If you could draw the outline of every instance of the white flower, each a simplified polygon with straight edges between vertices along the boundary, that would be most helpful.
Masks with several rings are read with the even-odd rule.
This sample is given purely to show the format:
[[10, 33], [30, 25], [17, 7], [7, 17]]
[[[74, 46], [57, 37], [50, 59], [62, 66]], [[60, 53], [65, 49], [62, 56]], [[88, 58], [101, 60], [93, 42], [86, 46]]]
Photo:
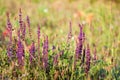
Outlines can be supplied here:
[[48, 11], [47, 7], [46, 9], [45, 7], [44, 12], [47, 13]]

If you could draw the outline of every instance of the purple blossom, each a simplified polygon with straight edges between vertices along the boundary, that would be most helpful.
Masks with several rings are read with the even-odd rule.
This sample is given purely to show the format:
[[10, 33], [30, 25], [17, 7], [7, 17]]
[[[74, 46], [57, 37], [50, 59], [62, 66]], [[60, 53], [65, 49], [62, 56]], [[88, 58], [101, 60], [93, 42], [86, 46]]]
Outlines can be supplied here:
[[12, 55], [12, 49], [10, 45], [8, 43], [7, 52], [8, 57], [11, 61]]
[[17, 49], [17, 53], [16, 53], [18, 60], [18, 65], [20, 66], [24, 66], [24, 47], [21, 41], [20, 36], [20, 29], [18, 32], [18, 36]]
[[83, 54], [81, 64], [84, 64], [85, 60], [86, 48], [83, 49]]
[[80, 40], [82, 40], [83, 36], [83, 27], [80, 23], [79, 25], [80, 31], [78, 38]]
[[75, 51], [76, 55], [76, 59], [80, 58], [81, 56], [83, 45], [83, 38], [85, 35], [83, 32], [83, 27], [82, 29], [83, 26], [79, 24], [80, 30], [79, 36], [78, 37], [76, 41], [76, 50]]
[[85, 71], [87, 75], [88, 73], [88, 72], [90, 68], [90, 62], [91, 58], [90, 51], [89, 44], [87, 44], [86, 57], [86, 66]]
[[30, 61], [32, 64], [34, 57], [35, 59], [35, 45], [34, 41], [33, 41], [31, 46], [29, 50], [30, 54]]
[[81, 55], [83, 46], [83, 27], [82, 29], [83, 26], [79, 24], [80, 30], [80, 32], [78, 38], [79, 41], [78, 42], [79, 52], [78, 50], [79, 54], [80, 55]]
[[9, 58], [9, 60], [12, 56], [12, 25], [10, 21], [9, 14], [8, 12], [7, 15], [7, 28], [9, 32], [9, 41], [7, 49], [7, 54]]
[[9, 35], [10, 45], [12, 45], [12, 25], [9, 18], [9, 14], [8, 17], [7, 26], [9, 33]]
[[23, 25], [22, 16], [22, 12], [20, 7], [19, 12], [19, 20], [20, 30], [22, 33], [23, 29]]
[[84, 44], [85, 40], [85, 33], [83, 31], [83, 41], [82, 41]]
[[26, 21], [27, 19], [27, 25], [29, 30], [29, 34], [30, 38], [32, 37], [31, 32], [30, 24], [30, 20], [28, 16], [27, 17]]
[[26, 24], [24, 22], [23, 26], [22, 37], [23, 40], [25, 40], [26, 30]]
[[43, 58], [42, 56], [43, 62], [43, 67], [46, 68], [48, 67], [48, 36], [44, 37], [43, 50]]
[[57, 49], [56, 48], [53, 44], [52, 49], [53, 50]]

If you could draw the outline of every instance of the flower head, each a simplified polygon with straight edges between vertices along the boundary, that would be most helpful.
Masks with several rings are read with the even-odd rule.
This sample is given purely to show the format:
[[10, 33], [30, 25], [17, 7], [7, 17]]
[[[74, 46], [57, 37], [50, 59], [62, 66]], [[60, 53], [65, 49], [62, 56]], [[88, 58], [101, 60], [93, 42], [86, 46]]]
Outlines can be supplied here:
[[85, 71], [87, 75], [88, 73], [88, 72], [90, 68], [90, 62], [91, 58], [90, 51], [89, 44], [87, 44], [86, 57], [86, 67]]
[[30, 20], [28, 16], [27, 17], [26, 21], [27, 19], [27, 25], [29, 30], [29, 34], [30, 38], [32, 37], [31, 32], [30, 24]]
[[24, 66], [24, 47], [20, 38], [20, 29], [18, 32], [18, 36], [17, 49], [17, 53], [16, 53], [18, 60], [18, 65], [20, 66]]
[[22, 33], [23, 29], [23, 25], [22, 16], [22, 12], [20, 7], [19, 12], [19, 20], [20, 30]]
[[32, 64], [34, 57], [35, 59], [35, 45], [34, 41], [33, 41], [31, 46], [29, 50], [30, 54], [30, 61]]
[[77, 59], [81, 57], [82, 50], [83, 46], [83, 38], [85, 34], [83, 36], [83, 26], [79, 24], [80, 30], [79, 35], [76, 41], [76, 51], [75, 49], [76, 57]]
[[8, 12], [7, 15], [7, 31], [9, 34], [9, 40], [7, 50], [7, 54], [9, 58], [9, 60], [12, 56], [12, 25], [10, 21], [9, 14]]
[[44, 37], [43, 50], [43, 58], [42, 56], [43, 62], [43, 67], [46, 68], [48, 67], [48, 36]]
[[25, 40], [26, 30], [26, 24], [24, 22], [23, 26], [22, 35], [23, 42]]

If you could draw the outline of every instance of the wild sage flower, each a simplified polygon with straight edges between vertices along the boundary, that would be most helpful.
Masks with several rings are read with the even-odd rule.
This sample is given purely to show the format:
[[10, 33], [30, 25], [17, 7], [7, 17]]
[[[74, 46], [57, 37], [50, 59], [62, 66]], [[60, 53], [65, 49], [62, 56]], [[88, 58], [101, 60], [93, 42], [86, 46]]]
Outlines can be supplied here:
[[9, 60], [12, 56], [12, 25], [10, 21], [9, 14], [8, 12], [7, 15], [7, 27], [9, 34], [9, 41], [7, 49], [7, 54], [9, 58]]
[[42, 60], [43, 58], [42, 62], [43, 60], [43, 67], [46, 68], [48, 67], [48, 36], [44, 37], [43, 50], [43, 55]]
[[22, 16], [22, 12], [20, 7], [19, 12], [19, 20], [20, 30], [22, 33], [23, 29], [23, 25]]
[[12, 57], [12, 51], [13, 51], [9, 43], [8, 45], [7, 50], [7, 54], [10, 61]]
[[18, 30], [18, 36], [17, 49], [17, 53], [16, 53], [18, 60], [18, 65], [20, 66], [24, 66], [24, 47], [20, 38], [20, 30]]
[[23, 26], [22, 35], [23, 42], [25, 40], [26, 30], [26, 24], [24, 22]]
[[82, 59], [81, 64], [84, 64], [85, 60], [86, 48], [84, 48], [83, 51]]
[[83, 36], [83, 26], [79, 24], [79, 26], [80, 30], [79, 35], [76, 41], [76, 48], [75, 52], [76, 56], [76, 60], [81, 57], [82, 50], [83, 46], [83, 38], [85, 34]]
[[86, 55], [86, 66], [85, 71], [87, 75], [90, 69], [90, 59], [91, 61], [90, 49], [89, 44], [87, 44]]
[[55, 50], [56, 48], [57, 47], [53, 45], [52, 48], [52, 50]]
[[31, 46], [29, 50], [30, 54], [30, 63], [32, 63], [34, 58], [35, 58], [35, 45], [34, 41], [33, 41]]
[[79, 46], [78, 44], [79, 48], [79, 55], [81, 55], [83, 46], [83, 26], [79, 24], [80, 30], [80, 32], [78, 38], [79, 42], [78, 40], [79, 44], [78, 42]]
[[10, 21], [9, 14], [8, 12], [7, 14], [7, 28], [9, 32], [9, 35], [10, 43], [12, 46], [12, 25]]
[[27, 15], [27, 20], [26, 18], [27, 22], [27, 26], [28, 26], [30, 39], [32, 38], [31, 32], [30, 21], [29, 17]]
[[82, 42], [84, 43], [86, 38], [85, 37], [85, 33], [83, 31], [83, 41]]

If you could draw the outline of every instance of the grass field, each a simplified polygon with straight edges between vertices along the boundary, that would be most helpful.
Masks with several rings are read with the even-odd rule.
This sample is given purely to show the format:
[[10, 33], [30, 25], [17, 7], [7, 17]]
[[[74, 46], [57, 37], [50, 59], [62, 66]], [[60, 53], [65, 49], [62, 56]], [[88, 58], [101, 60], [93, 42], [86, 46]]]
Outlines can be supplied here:
[[120, 19], [120, 9], [119, 11], [120, 1], [118, 0], [0, 0], [0, 80], [120, 80], [120, 57], [119, 59], [120, 53], [120, 35], [119, 33], [120, 29], [119, 25]]

